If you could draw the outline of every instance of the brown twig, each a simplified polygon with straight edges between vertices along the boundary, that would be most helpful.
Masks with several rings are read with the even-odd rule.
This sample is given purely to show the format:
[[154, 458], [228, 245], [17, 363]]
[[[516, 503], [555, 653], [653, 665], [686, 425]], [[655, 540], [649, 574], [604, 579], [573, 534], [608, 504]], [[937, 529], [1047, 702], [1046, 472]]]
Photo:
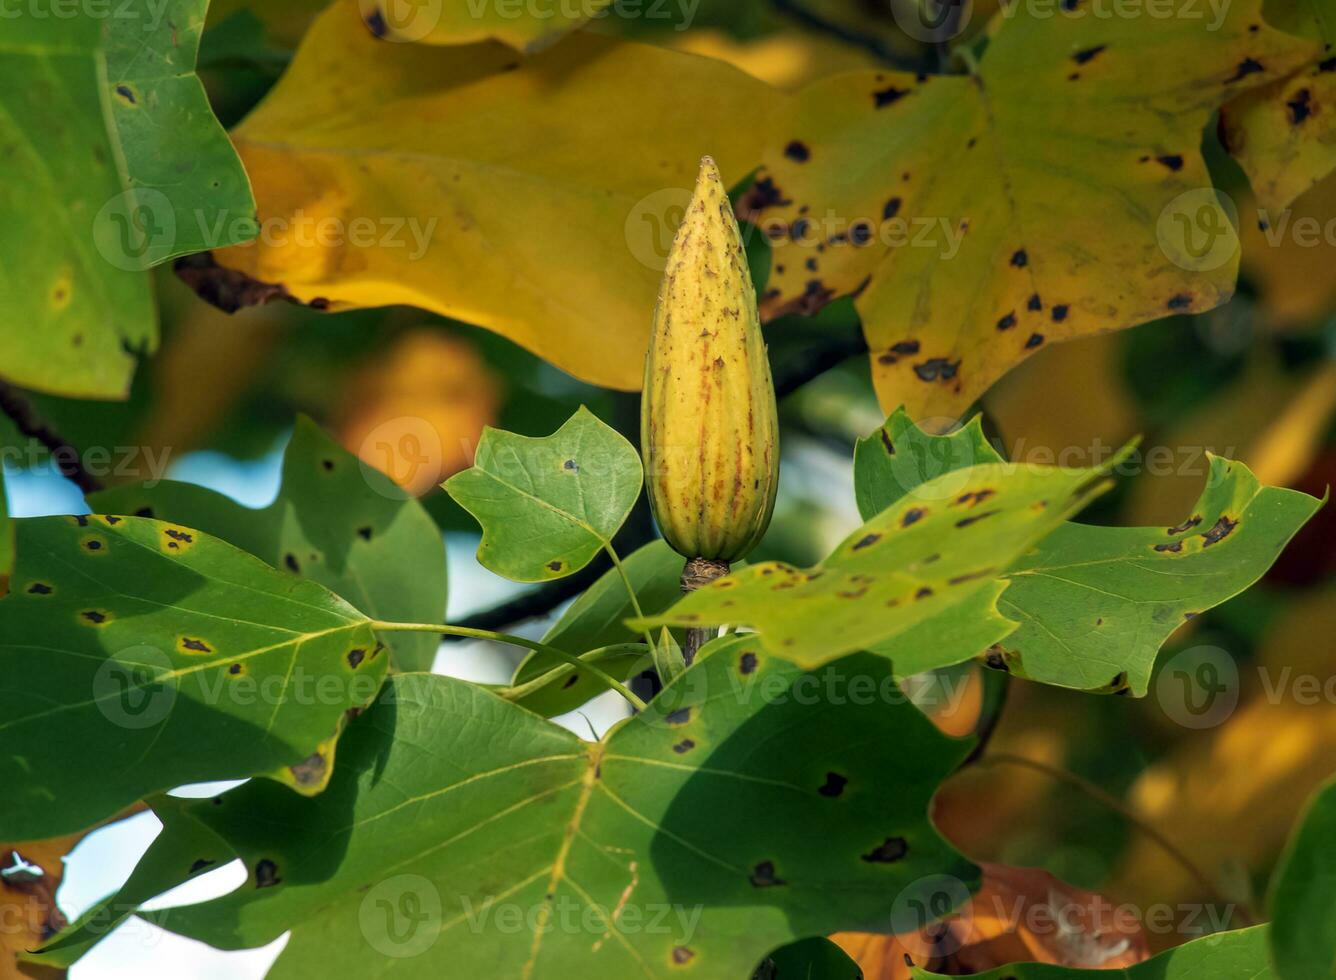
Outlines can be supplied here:
[[12, 421], [21, 434], [28, 438], [35, 440], [48, 450], [59, 471], [87, 494], [103, 489], [103, 483], [84, 469], [81, 453], [58, 433], [53, 427], [39, 416], [26, 397], [10, 384], [0, 381], [0, 411]]

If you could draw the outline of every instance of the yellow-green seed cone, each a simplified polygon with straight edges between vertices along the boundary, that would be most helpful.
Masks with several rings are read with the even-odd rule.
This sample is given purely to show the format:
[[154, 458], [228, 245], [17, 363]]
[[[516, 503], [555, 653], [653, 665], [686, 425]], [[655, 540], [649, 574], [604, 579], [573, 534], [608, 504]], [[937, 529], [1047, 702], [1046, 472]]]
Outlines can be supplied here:
[[669, 544], [682, 556], [732, 562], [744, 557], [762, 538], [772, 515], [778, 478], [778, 433], [776, 399], [752, 283], [738, 225], [713, 159], [705, 157], [693, 195], [670, 252], [655, 311], [643, 389], [642, 440], [649, 497], [659, 526]]

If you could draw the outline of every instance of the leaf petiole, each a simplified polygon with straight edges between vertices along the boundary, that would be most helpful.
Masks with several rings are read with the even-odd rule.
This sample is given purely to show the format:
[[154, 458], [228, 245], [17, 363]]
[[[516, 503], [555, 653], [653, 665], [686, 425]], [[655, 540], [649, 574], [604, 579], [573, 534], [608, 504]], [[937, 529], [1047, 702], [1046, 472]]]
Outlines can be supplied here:
[[389, 632], [421, 632], [489, 640], [522, 647], [549, 655], [578, 669], [589, 673], [620, 694], [638, 710], [644, 710], [647, 704], [625, 685], [600, 668], [560, 649], [523, 637], [486, 630], [440, 624], [397, 623], [393, 622], [374, 621], [371, 625], [374, 630]]

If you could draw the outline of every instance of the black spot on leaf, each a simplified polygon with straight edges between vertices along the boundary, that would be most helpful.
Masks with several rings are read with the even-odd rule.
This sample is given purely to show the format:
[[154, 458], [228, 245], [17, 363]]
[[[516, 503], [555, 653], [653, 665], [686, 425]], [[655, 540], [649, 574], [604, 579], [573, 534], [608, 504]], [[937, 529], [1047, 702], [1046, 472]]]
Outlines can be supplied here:
[[1292, 125], [1300, 125], [1310, 117], [1314, 111], [1311, 102], [1311, 91], [1307, 87], [1298, 91], [1293, 99], [1286, 101], [1289, 118]]
[[825, 779], [825, 783], [818, 789], [818, 793], [823, 796], [829, 798], [835, 798], [841, 796], [848, 782], [847, 778], [835, 772], [827, 772]]
[[281, 884], [282, 880], [278, 873], [278, 867], [274, 861], [267, 859], [262, 859], [255, 866], [256, 889], [261, 889], [275, 886]]
[[789, 142], [785, 148], [784, 153], [786, 157], [796, 162], [802, 163], [807, 162], [810, 158], [810, 151], [806, 144], [798, 140], [794, 140]]
[[1042, 310], [1043, 306], [1040, 296], [1037, 294], [1032, 294], [1027, 303], [1027, 309], [1031, 311], [1037, 311]]
[[1069, 312], [1069, 306], [1066, 304], [1059, 304], [1052, 307], [1051, 312], [1051, 319], [1055, 322], [1061, 322], [1065, 320]]
[[1183, 156], [1176, 154], [1168, 154], [1155, 157], [1158, 162], [1170, 170], [1176, 172], [1182, 169], [1184, 162]]
[[862, 861], [870, 863], [892, 863], [899, 860], [905, 856], [908, 850], [907, 843], [902, 837], [887, 837], [884, 842], [869, 852], [861, 856]]
[[1045, 338], [1042, 334], [1036, 333], [1032, 333], [1029, 337], [1024, 345], [1026, 349], [1033, 349], [1043, 344]]
[[900, 197], [892, 197], [885, 204], [883, 210], [883, 218], [887, 220], [895, 217], [898, 213], [902, 202]]
[[773, 887], [786, 885], [788, 883], [777, 876], [774, 864], [770, 861], [763, 861], [755, 866], [749, 878], [752, 885], [757, 888]]
[[739, 663], [740, 672], [744, 675], [752, 674], [756, 669], [758, 664], [757, 656], [751, 652], [746, 652], [742, 654]]
[[877, 533], [869, 533], [853, 545], [853, 550], [860, 550], [870, 546], [880, 540], [882, 536]]
[[906, 89], [899, 89], [893, 85], [884, 89], [872, 92], [874, 103], [876, 108], [883, 108], [892, 105], [911, 92]]
[[1264, 71], [1264, 67], [1260, 62], [1250, 57], [1246, 57], [1237, 66], [1233, 75], [1225, 80], [1228, 83], [1236, 82], [1252, 74]]
[[346, 658], [351, 668], [356, 669], [364, 660], [367, 652], [362, 648], [356, 648], [349, 651]]
[[1072, 60], [1079, 65], [1085, 65], [1106, 49], [1106, 45], [1099, 45], [1077, 52], [1072, 56]]
[[961, 361], [952, 362], [945, 358], [937, 357], [913, 366], [914, 372], [919, 379], [928, 382], [939, 380], [949, 380], [955, 377]]
[[1010, 329], [1016, 325], [1017, 319], [1013, 310], [997, 320], [996, 329], [1000, 331], [1004, 331]]
[[1182, 534], [1203, 522], [1201, 515], [1194, 515], [1180, 525], [1166, 529], [1168, 534]]
[[1238, 521], [1222, 515], [1213, 527], [1201, 535], [1204, 539], [1204, 547], [1217, 543], [1229, 535], [1238, 525]]
[[1028, 255], [1024, 249], [1019, 249], [1011, 255], [1010, 263], [1013, 267], [1022, 268], [1028, 266]]
[[35, 582], [27, 589], [27, 593], [33, 595], [50, 595], [54, 592], [51, 586], [41, 582]]
[[926, 515], [926, 510], [921, 508], [911, 508], [902, 516], [901, 523], [901, 527], [908, 527], [916, 522]]
[[1190, 308], [1193, 301], [1191, 294], [1179, 293], [1170, 298], [1166, 304], [1168, 309], [1178, 311]]
[[696, 743], [690, 739], [683, 739], [682, 741], [672, 746], [673, 751], [679, 755], [684, 754], [694, 748]]
[[1160, 552], [1178, 553], [1182, 551], [1182, 540], [1177, 540], [1172, 542], [1153, 545], [1153, 551]]

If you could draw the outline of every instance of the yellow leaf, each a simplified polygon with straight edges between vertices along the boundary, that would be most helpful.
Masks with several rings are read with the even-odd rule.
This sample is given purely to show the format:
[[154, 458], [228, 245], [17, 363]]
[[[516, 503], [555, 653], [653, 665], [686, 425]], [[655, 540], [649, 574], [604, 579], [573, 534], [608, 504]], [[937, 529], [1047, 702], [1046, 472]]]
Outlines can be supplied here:
[[1279, 209], [1287, 206], [1336, 167], [1336, 64], [1330, 59], [1332, 43], [1336, 43], [1336, 9], [1330, 0], [1293, 0], [1287, 3], [1268, 3], [1267, 12], [1271, 24], [1299, 36], [1323, 42], [1322, 48], [1301, 69], [1290, 76], [1247, 93], [1225, 105], [1221, 112], [1221, 132], [1225, 143], [1245, 171], [1260, 202], [1267, 208]]
[[[368, 32], [387, 41], [452, 45], [497, 40], [523, 51], [534, 52], [552, 43], [600, 13], [613, 0], [538, 0], [383, 0], [358, 0], [357, 6], [346, 11], [347, 16], [359, 18]], [[328, 0], [213, 0], [208, 23], [220, 23], [241, 10], [248, 9], [264, 23], [275, 41], [294, 47], [317, 14], [328, 5]]]
[[1285, 208], [1259, 208], [1251, 198], [1240, 202], [1245, 219], [1241, 223], [1243, 271], [1258, 285], [1258, 302], [1271, 327], [1282, 332], [1309, 326], [1327, 316], [1336, 300], [1336, 278], [1329, 273], [1336, 264], [1336, 174], [1324, 179]]
[[[1045, 16], [1023, 3], [1004, 13], [976, 72], [968, 76], [916, 76], [895, 72], [857, 72], [822, 80], [802, 92], [766, 160], [766, 171], [750, 201], [753, 217], [778, 241], [763, 313], [810, 312], [841, 295], [855, 294], [870, 346], [878, 395], [887, 411], [903, 403], [917, 419], [957, 416], [996, 379], [1046, 344], [1138, 324], [1174, 312], [1207, 310], [1230, 297], [1238, 261], [1236, 236], [1212, 190], [1198, 144], [1214, 108], [1234, 93], [1283, 76], [1310, 58], [1315, 45], [1258, 25], [1260, 0], [1230, 4], [1219, 26], [1202, 19]], [[1263, 70], [1240, 74], [1238, 65], [1253, 57]]]
[[628, 390], [638, 389], [659, 277], [701, 155], [711, 153], [725, 173], [747, 174], [759, 159], [767, 118], [784, 97], [724, 63], [582, 33], [524, 62], [499, 43], [453, 48], [384, 43], [371, 36], [342, 0], [316, 20], [278, 87], [232, 135], [255, 186], [263, 230], [257, 243], [218, 252], [217, 262], [325, 309], [411, 304], [497, 331], [585, 381]]
[[693, 30], [684, 32], [673, 41], [673, 48], [726, 62], [777, 88], [791, 90], [832, 74], [858, 68], [871, 68], [879, 63], [869, 51], [812, 31], [790, 30], [780, 31], [749, 40], [740, 40], [720, 30]]

